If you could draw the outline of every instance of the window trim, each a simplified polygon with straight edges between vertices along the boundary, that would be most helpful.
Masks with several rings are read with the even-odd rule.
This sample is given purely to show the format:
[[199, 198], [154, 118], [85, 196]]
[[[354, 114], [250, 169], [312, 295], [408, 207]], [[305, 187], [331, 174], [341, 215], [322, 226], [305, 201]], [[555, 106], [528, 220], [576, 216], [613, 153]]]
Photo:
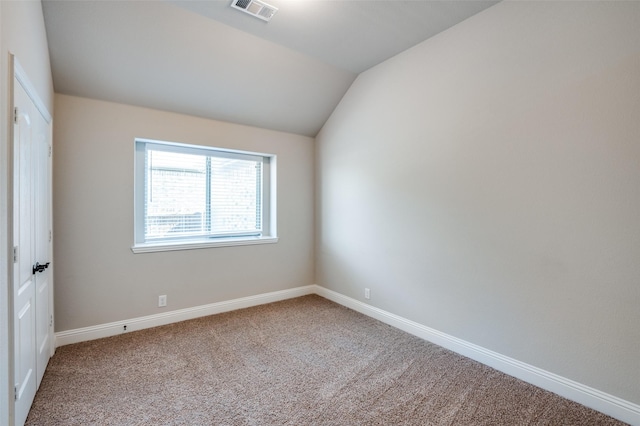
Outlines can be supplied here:
[[[141, 138], [135, 138], [134, 143], [134, 243], [131, 248], [133, 253], [142, 253], [235, 246], [277, 243], [277, 201], [276, 182], [277, 156], [273, 154], [236, 150], [209, 146], [170, 142]], [[254, 157], [268, 160], [263, 163], [264, 168], [263, 177], [264, 181], [263, 204], [263, 230], [260, 236], [252, 235], [246, 236], [177, 238], [173, 240], [164, 240], [148, 242], [144, 241], [145, 165], [145, 152], [149, 146], [160, 147], [166, 151], [205, 155], [212, 155], [229, 158], [241, 158]]]

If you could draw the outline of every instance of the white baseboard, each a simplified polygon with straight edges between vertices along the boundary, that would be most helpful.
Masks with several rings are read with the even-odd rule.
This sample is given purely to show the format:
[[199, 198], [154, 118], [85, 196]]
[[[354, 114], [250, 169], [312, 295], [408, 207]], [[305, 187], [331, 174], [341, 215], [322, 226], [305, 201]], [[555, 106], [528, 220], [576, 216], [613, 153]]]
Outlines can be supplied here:
[[320, 286], [315, 285], [314, 292], [318, 295], [428, 341], [480, 362], [502, 372], [579, 403], [630, 424], [640, 426], [640, 405], [630, 402], [574, 381], [479, 346], [446, 334], [431, 328], [369, 305]]
[[[279, 301], [315, 293], [315, 285], [301, 287], [268, 293], [204, 305], [157, 314], [71, 330], [55, 333], [55, 347], [117, 335], [122, 333], [150, 328], [196, 318]], [[126, 331], [123, 330], [126, 325]]]
[[630, 402], [558, 375], [446, 334], [431, 328], [372, 306], [317, 285], [310, 285], [301, 287], [173, 311], [169, 312], [56, 333], [56, 347], [121, 334], [126, 324], [128, 332], [177, 322], [312, 294], [318, 295], [428, 341], [475, 360], [517, 378], [633, 425], [640, 426], [640, 405]]

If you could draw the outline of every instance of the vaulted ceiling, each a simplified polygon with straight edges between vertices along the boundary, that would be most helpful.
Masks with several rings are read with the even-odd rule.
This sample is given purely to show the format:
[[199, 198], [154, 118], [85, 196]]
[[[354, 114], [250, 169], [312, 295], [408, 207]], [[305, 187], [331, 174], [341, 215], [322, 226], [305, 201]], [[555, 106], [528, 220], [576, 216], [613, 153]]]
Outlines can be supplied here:
[[61, 93], [158, 109], [311, 136], [315, 136], [359, 73], [395, 55], [493, 5], [496, 1], [468, 0], [442, 1], [352, 0], [265, 0], [280, 10], [268, 23], [229, 7], [232, 0], [180, 1], [44, 0], [43, 5], [55, 90]]

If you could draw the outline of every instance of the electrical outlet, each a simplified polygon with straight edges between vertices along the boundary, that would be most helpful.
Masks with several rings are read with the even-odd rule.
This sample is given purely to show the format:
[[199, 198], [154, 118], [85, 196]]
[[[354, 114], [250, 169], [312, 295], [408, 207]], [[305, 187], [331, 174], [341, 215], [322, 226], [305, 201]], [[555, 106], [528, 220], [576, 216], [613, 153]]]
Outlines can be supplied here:
[[158, 307], [166, 307], [167, 305], [167, 296], [165, 295], [160, 295], [158, 299]]
[[364, 293], [365, 300], [366, 299], [370, 299], [370, 290], [369, 288], [365, 288]]

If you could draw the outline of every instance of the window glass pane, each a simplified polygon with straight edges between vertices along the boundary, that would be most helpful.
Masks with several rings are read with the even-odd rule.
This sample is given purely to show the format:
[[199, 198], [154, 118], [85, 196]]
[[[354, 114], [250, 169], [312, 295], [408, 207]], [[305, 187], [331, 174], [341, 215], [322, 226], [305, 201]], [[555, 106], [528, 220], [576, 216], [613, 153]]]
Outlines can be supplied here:
[[145, 239], [152, 239], [204, 235], [207, 231], [206, 220], [207, 158], [202, 156], [148, 150], [146, 158], [145, 219]]
[[215, 234], [230, 233], [243, 233], [250, 232], [259, 233], [261, 229], [261, 162], [211, 157], [211, 232]]
[[154, 149], [146, 149], [145, 162], [145, 215], [144, 237], [145, 241], [162, 240], [179, 238], [261, 235], [262, 227], [262, 160], [255, 156], [249, 156], [245, 159], [232, 158], [224, 153], [222, 157]]

